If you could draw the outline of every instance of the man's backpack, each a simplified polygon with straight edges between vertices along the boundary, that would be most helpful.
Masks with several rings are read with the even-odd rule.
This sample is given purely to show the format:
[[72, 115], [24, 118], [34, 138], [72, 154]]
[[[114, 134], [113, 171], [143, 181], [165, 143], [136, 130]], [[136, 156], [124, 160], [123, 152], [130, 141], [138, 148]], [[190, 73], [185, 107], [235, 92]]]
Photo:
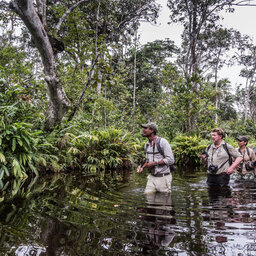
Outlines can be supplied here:
[[[156, 142], [156, 144], [155, 144], [159, 153], [165, 158], [164, 152], [163, 151], [160, 145], [161, 137], [157, 137]], [[173, 172], [176, 168], [175, 163], [169, 166], [171, 172]], [[146, 154], [149, 144], [150, 143], [147, 143], [145, 149], [145, 154]]]
[[[248, 147], [246, 147], [247, 155], [249, 156], [249, 160], [252, 161], [251, 159], [251, 155]], [[242, 155], [242, 153], [240, 149], [240, 147], [238, 150], [241, 155]], [[243, 160], [244, 162], [244, 159]]]

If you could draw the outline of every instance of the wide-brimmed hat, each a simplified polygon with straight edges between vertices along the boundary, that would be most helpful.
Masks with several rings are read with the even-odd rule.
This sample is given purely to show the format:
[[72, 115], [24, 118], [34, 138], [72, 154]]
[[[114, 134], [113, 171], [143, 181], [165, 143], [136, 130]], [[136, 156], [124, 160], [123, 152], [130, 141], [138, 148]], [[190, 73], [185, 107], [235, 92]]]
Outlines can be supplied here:
[[150, 122], [146, 124], [141, 124], [141, 127], [144, 128], [149, 128], [155, 132], [156, 134], [158, 130], [158, 129], [157, 125], [155, 123], [151, 122]]

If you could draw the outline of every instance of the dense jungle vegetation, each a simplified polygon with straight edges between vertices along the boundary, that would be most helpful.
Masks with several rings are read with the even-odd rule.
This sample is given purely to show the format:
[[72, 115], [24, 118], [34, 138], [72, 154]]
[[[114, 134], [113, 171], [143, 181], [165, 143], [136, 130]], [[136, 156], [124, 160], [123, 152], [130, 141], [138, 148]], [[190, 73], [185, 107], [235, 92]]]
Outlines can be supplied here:
[[[95, 172], [126, 167], [141, 160], [145, 141], [141, 136], [140, 124], [154, 120], [159, 126], [159, 135], [168, 139], [172, 146], [178, 164], [199, 163], [198, 155], [210, 143], [209, 132], [215, 126], [222, 127], [228, 134], [227, 141], [236, 145], [236, 135], [246, 135], [250, 137], [250, 146], [255, 145], [256, 119], [255, 75], [256, 67], [256, 48], [251, 38], [232, 29], [227, 29], [221, 25], [221, 12], [225, 11], [234, 12], [237, 4], [250, 5], [253, 1], [220, 0], [208, 1], [169, 0], [168, 5], [161, 8], [170, 8], [170, 23], [181, 23], [184, 27], [181, 47], [176, 46], [172, 38], [150, 42], [144, 45], [140, 44], [138, 32], [141, 22], [157, 23], [160, 7], [156, 0], [74, 0], [70, 1], [46, 0], [13, 0], [9, 3], [1, 0], [0, 30], [1, 28], [0, 56], [0, 188], [4, 186], [3, 181], [11, 178], [22, 179], [30, 174], [39, 175], [47, 171], [57, 172], [73, 170], [77, 172]], [[239, 64], [241, 68], [240, 76], [244, 78], [244, 84], [236, 88], [227, 78], [218, 76], [222, 66]]]

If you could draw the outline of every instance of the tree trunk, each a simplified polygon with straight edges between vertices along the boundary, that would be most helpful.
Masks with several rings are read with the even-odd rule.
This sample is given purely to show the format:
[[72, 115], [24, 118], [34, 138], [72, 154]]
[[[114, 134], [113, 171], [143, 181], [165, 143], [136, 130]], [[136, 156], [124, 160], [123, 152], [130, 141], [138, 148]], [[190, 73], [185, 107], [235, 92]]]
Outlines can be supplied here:
[[137, 27], [135, 31], [134, 48], [134, 74], [132, 75], [134, 75], [133, 79], [134, 77], [133, 90], [133, 103], [132, 120], [133, 120], [132, 123], [132, 134], [134, 134], [135, 130], [135, 119], [136, 103], [136, 83], [137, 83], [136, 79], [137, 73], [136, 74], [137, 70], [137, 66], [136, 68], [137, 64]]
[[250, 86], [248, 86], [249, 78], [246, 79], [245, 93], [245, 97], [244, 112], [244, 124], [245, 124], [248, 118], [248, 109], [250, 97], [250, 93], [249, 90]]
[[192, 14], [193, 12], [192, 20], [192, 24], [191, 39], [191, 58], [190, 75], [191, 73], [195, 73], [197, 72], [197, 68], [198, 62], [197, 64], [196, 48], [198, 33], [197, 15], [197, 10], [198, 6], [197, 4], [197, 0], [194, 0], [193, 3], [193, 9]]
[[[42, 60], [44, 68], [45, 80], [47, 84], [49, 97], [49, 106], [47, 120], [47, 128], [51, 128], [60, 122], [70, 106], [69, 100], [68, 100], [66, 95], [57, 75], [57, 71], [54, 52], [48, 36], [44, 26], [43, 25], [42, 21], [37, 13], [33, 4], [33, 0], [13, 0], [10, 5], [20, 17], [30, 32], [34, 42], [36, 46], [40, 53]], [[45, 22], [44, 18], [43, 22]]]
[[219, 49], [219, 50], [216, 63], [215, 70], [215, 87], [216, 97], [215, 106], [216, 110], [215, 119], [215, 123], [217, 126], [218, 122], [218, 112], [217, 114], [218, 106], [218, 70], [220, 58], [221, 53], [221, 49]]

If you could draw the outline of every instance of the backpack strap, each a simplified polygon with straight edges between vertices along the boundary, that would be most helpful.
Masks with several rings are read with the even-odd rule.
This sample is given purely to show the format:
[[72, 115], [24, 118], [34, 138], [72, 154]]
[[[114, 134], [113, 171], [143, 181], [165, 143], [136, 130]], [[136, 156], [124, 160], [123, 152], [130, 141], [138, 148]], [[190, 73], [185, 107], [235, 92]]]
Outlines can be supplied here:
[[145, 145], [145, 156], [147, 154], [147, 150], [149, 146], [149, 145], [148, 141]]
[[161, 137], [157, 137], [156, 144], [157, 149], [160, 154], [164, 157], [165, 157], [164, 153], [160, 145]]
[[[156, 141], [156, 146], [159, 153], [165, 158], [164, 152], [163, 151], [160, 145], [161, 137], [158, 137]], [[170, 170], [170, 172], [173, 172], [176, 168], [175, 163], [169, 166]]]
[[212, 144], [210, 144], [206, 149], [207, 153], [211, 147]]
[[251, 160], [251, 155], [248, 147], [246, 147], [247, 153], [249, 157], [250, 162]]
[[229, 163], [230, 167], [232, 164], [232, 158], [229, 152], [226, 141], [223, 145], [223, 147], [227, 153], [229, 157], [229, 161], [228, 159]]

